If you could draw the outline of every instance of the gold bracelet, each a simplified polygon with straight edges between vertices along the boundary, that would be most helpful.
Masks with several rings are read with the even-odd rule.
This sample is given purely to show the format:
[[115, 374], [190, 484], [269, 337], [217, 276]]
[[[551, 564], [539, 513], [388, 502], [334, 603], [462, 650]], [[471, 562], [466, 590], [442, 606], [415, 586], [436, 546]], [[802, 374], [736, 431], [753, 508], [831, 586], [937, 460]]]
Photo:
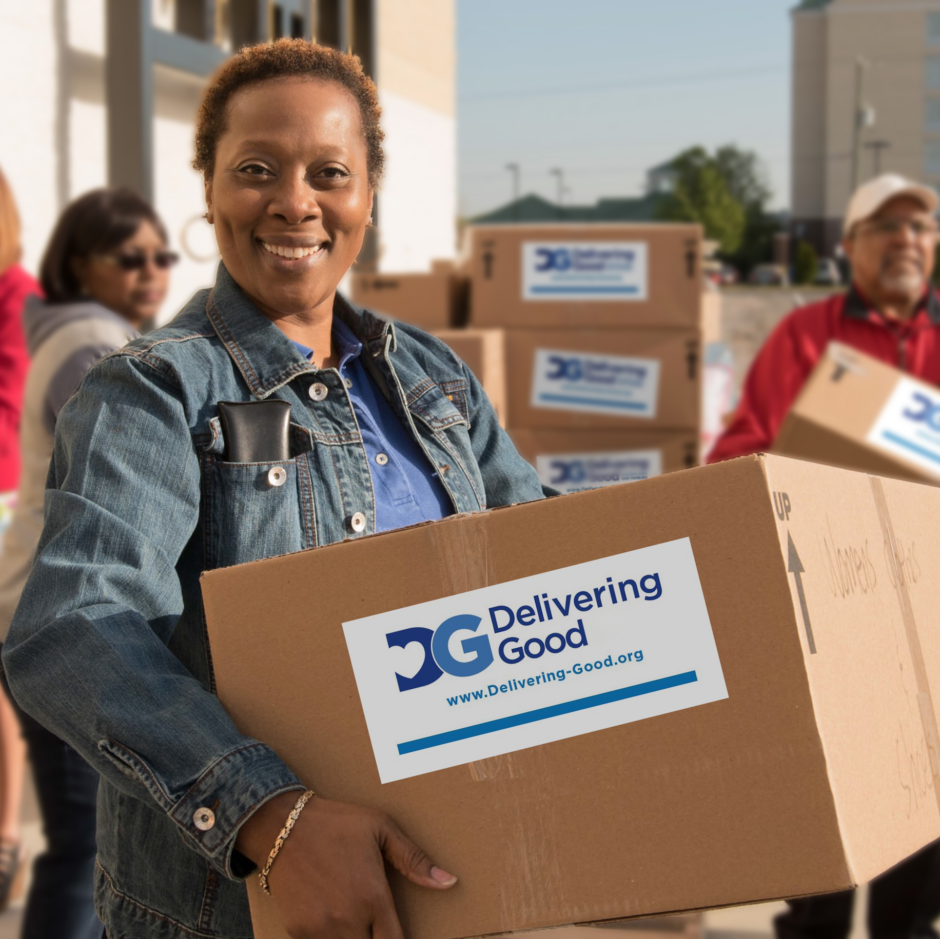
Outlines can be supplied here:
[[259, 875], [259, 881], [262, 889], [267, 895], [271, 895], [268, 879], [273, 863], [308, 801], [314, 796], [314, 791], [307, 790], [298, 798], [284, 826], [281, 830], [269, 855], [266, 864]]

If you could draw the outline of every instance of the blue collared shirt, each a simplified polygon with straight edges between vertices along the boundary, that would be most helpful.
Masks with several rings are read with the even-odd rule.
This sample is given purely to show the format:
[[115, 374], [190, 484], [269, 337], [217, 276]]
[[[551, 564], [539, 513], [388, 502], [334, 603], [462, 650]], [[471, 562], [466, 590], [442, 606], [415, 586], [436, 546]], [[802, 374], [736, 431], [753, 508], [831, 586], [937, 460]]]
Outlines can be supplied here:
[[[339, 360], [338, 371], [346, 386], [360, 429], [371, 475], [375, 499], [375, 530], [379, 532], [442, 518], [453, 513], [453, 506], [439, 478], [414, 438], [405, 428], [361, 362], [362, 345], [349, 328], [339, 318], [334, 318], [332, 334]], [[294, 340], [294, 344], [307, 359], [314, 353], [312, 349]]]

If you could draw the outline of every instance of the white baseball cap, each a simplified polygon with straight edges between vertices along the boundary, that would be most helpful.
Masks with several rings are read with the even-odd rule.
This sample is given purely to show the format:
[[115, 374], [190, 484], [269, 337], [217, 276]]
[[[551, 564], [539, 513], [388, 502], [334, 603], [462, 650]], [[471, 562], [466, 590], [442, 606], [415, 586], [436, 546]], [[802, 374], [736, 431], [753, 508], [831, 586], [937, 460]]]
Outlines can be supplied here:
[[902, 196], [907, 196], [921, 202], [932, 215], [940, 206], [940, 198], [934, 188], [913, 181], [896, 174], [884, 174], [861, 185], [852, 196], [849, 202], [844, 222], [844, 232], [847, 236], [854, 225], [871, 217], [889, 200]]

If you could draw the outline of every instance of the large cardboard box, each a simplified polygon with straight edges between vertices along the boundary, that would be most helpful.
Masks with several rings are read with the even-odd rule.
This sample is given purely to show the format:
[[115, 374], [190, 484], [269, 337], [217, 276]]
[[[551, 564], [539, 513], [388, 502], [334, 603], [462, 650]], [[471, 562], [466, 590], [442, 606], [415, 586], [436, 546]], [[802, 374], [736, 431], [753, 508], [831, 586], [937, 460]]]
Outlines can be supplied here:
[[460, 290], [458, 277], [451, 263], [437, 261], [431, 273], [377, 274], [373, 273], [353, 274], [351, 295], [353, 302], [379, 314], [429, 330], [443, 329], [455, 325]]
[[832, 341], [786, 418], [773, 447], [775, 452], [834, 465], [914, 480], [940, 482], [940, 390], [841, 343]]
[[[202, 582], [218, 695], [242, 731], [273, 746], [316, 793], [384, 809], [460, 883], [446, 894], [423, 891], [391, 875], [398, 908], [409, 939], [447, 939], [731, 905], [843, 889], [865, 882], [939, 836], [937, 713], [940, 688], [940, 580], [929, 574], [940, 562], [940, 489], [770, 456], [756, 456], [647, 480], [464, 516], [205, 574]], [[273, 905], [250, 877], [248, 887], [258, 939], [283, 939]]]
[[468, 329], [435, 330], [434, 335], [448, 345], [469, 368], [479, 380], [496, 411], [501, 424], [505, 426], [507, 416], [505, 346], [504, 331], [499, 329]]
[[467, 228], [464, 250], [468, 254], [471, 277], [470, 323], [477, 326], [511, 326], [545, 328], [594, 326], [605, 327], [699, 327], [702, 303], [701, 228], [691, 224], [559, 224], [555, 225], [505, 225]]
[[541, 483], [566, 494], [572, 492], [625, 482], [633, 482], [698, 465], [699, 442], [695, 431], [547, 430], [513, 429], [509, 433], [519, 453], [537, 469]]
[[522, 428], [570, 428], [697, 429], [700, 421], [701, 342], [698, 330], [506, 329], [510, 425]]

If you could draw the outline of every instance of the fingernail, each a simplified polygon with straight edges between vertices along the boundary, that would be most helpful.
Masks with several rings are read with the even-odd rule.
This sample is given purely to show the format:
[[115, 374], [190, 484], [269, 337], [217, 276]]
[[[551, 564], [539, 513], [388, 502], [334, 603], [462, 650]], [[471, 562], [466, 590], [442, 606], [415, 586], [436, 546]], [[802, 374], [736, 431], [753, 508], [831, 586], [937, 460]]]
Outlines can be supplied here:
[[446, 886], [450, 886], [457, 882], [457, 877], [443, 870], [436, 866], [432, 866], [430, 873], [432, 878], [441, 885]]

